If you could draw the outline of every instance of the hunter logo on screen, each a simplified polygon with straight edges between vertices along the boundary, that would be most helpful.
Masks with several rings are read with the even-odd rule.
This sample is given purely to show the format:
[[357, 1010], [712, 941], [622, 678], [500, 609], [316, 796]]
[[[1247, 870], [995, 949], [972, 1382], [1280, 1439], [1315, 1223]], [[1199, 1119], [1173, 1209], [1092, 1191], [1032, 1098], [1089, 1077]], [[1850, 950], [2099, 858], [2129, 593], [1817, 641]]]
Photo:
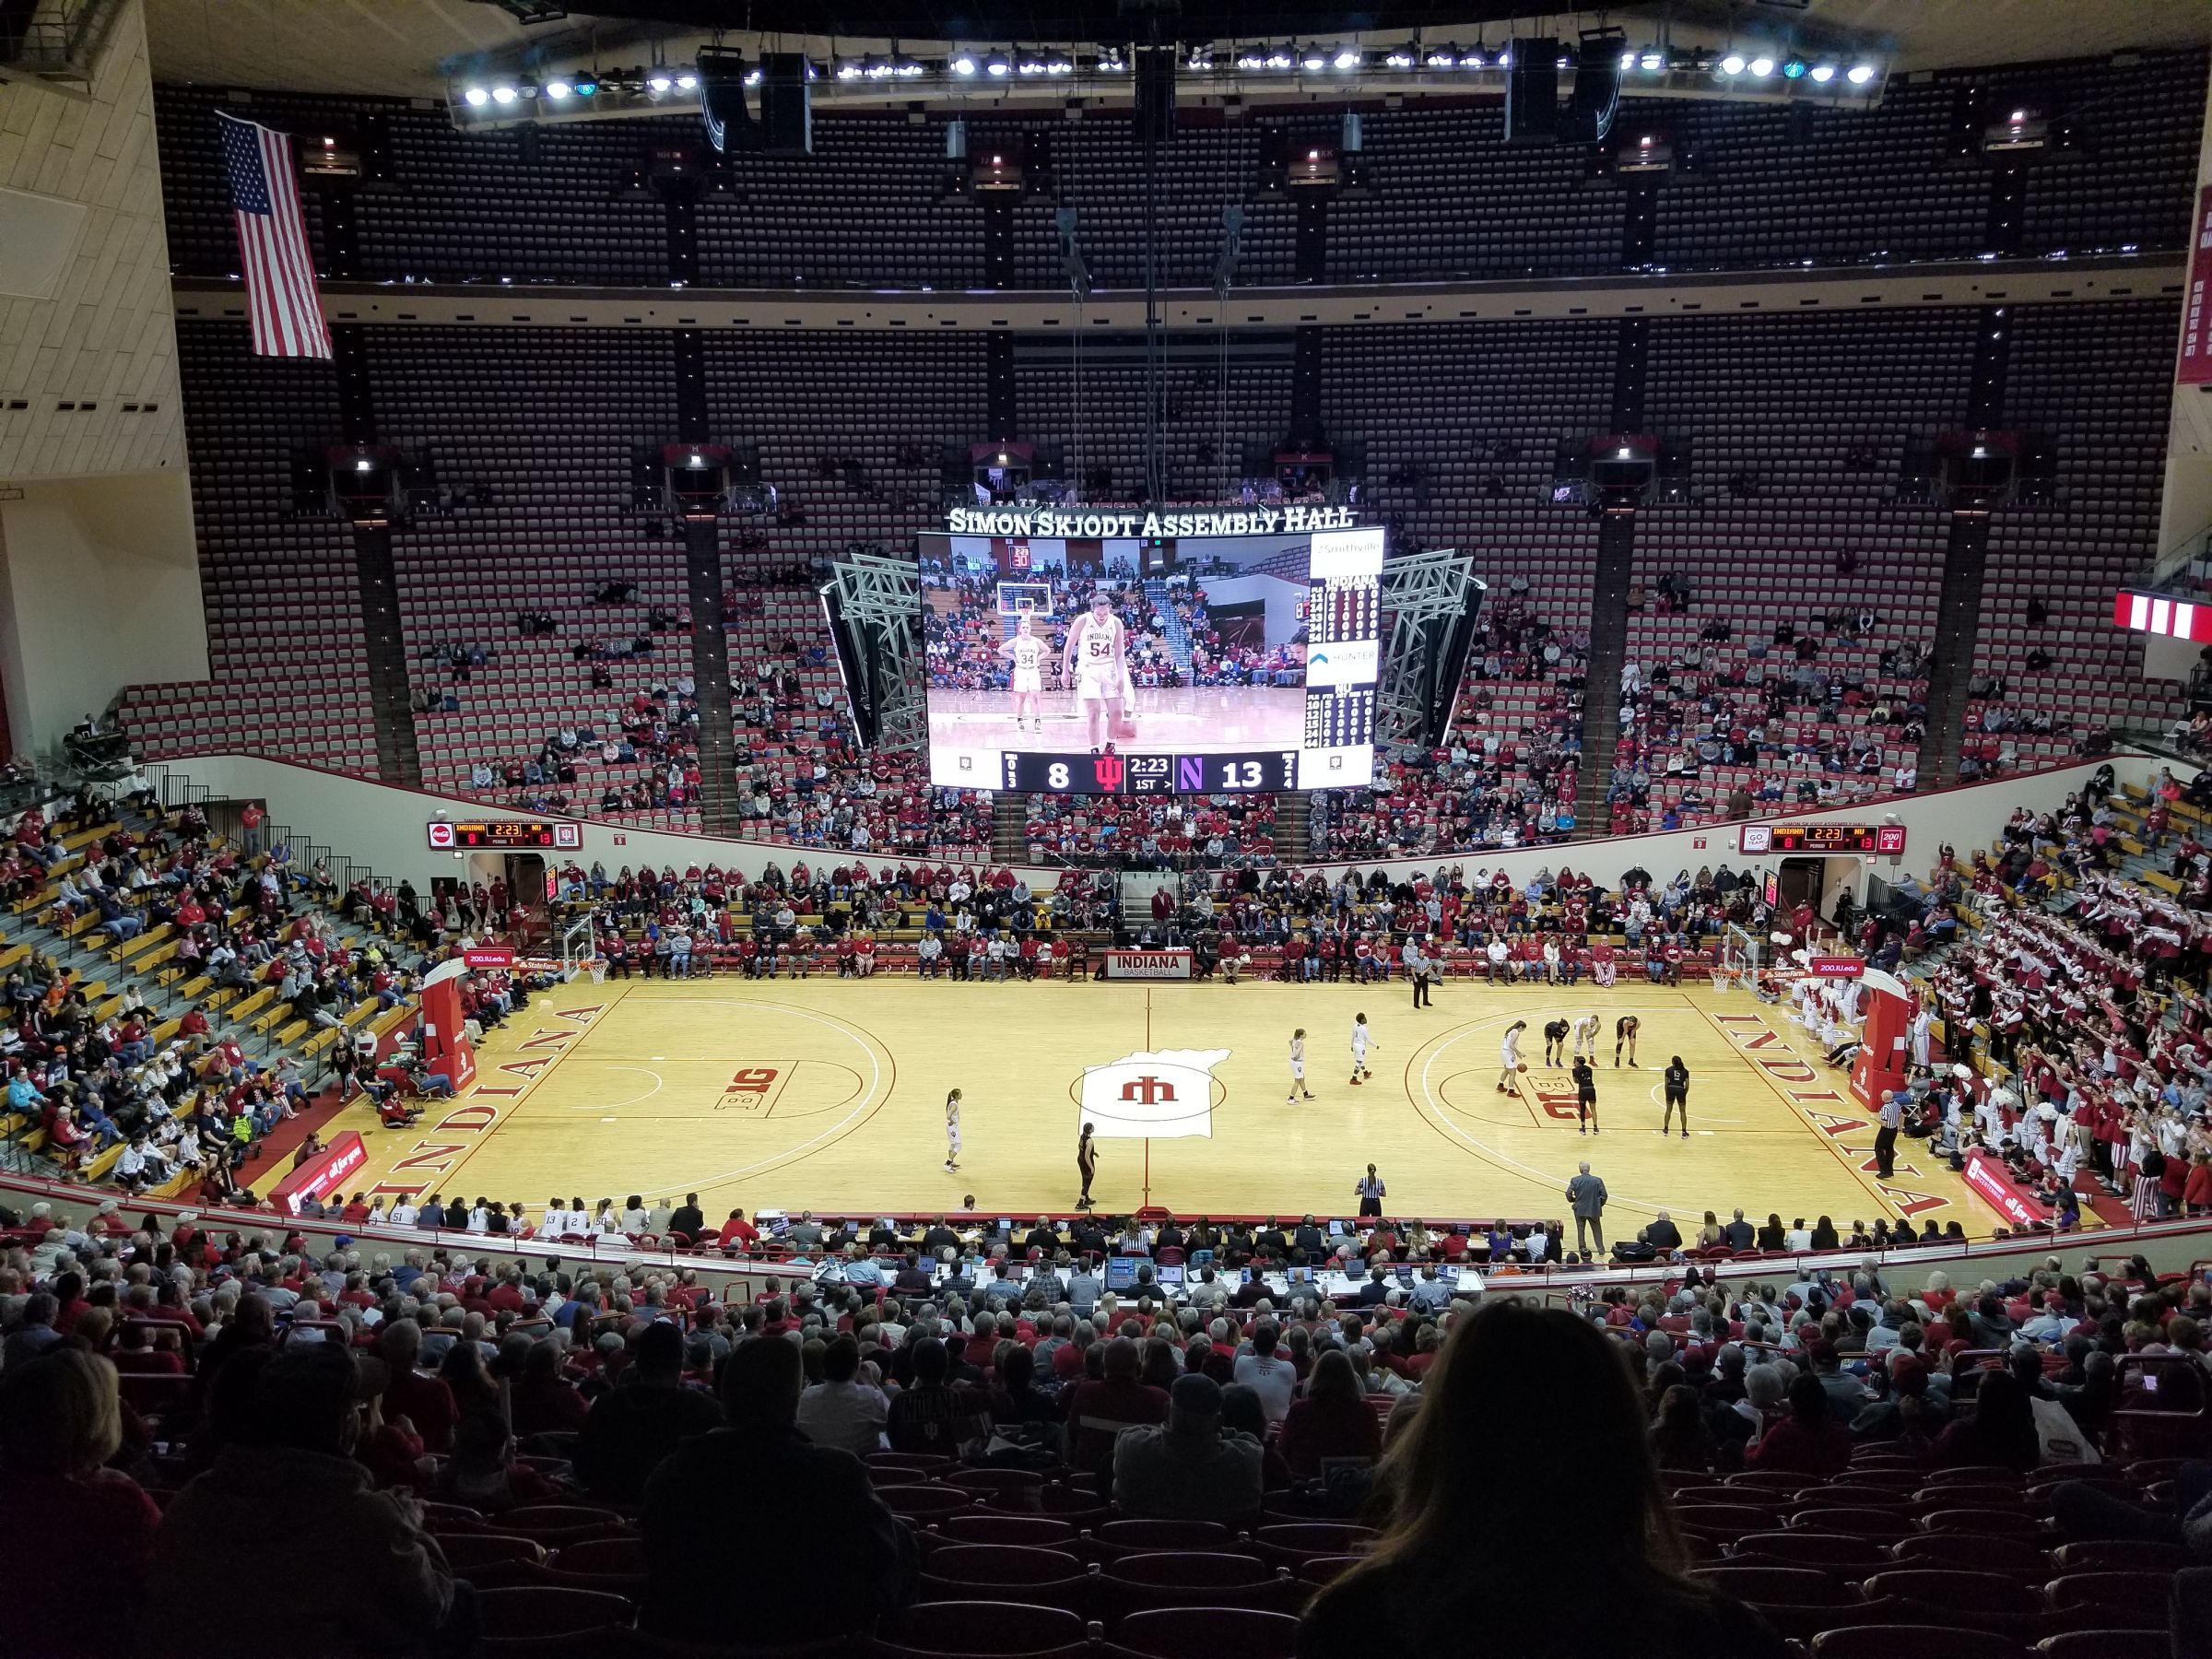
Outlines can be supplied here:
[[1081, 1118], [1100, 1138], [1146, 1138], [1209, 1137], [1214, 1086], [1213, 1068], [1230, 1055], [1228, 1049], [1135, 1052], [1109, 1064], [1085, 1069], [1080, 1093]]

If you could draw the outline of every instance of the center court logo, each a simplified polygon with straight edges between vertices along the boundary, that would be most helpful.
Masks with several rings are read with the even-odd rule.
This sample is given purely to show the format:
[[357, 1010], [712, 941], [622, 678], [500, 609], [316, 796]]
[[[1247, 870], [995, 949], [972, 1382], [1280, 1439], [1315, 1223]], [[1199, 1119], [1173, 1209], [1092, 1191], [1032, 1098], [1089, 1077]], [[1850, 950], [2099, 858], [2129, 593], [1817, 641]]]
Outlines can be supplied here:
[[1210, 1137], [1214, 1067], [1230, 1056], [1227, 1049], [1135, 1052], [1108, 1064], [1085, 1069], [1079, 1098], [1082, 1121], [1091, 1124], [1100, 1138], [1148, 1138]]

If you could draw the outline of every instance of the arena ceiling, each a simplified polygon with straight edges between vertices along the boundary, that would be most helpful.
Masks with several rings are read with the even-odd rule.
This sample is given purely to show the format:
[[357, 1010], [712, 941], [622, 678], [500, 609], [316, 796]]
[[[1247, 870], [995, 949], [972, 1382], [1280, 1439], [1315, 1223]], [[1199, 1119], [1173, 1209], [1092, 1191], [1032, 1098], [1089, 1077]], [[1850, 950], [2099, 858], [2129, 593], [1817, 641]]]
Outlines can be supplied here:
[[[341, 94], [442, 99], [450, 79], [565, 55], [570, 62], [649, 57], [656, 43], [671, 63], [720, 31], [728, 44], [817, 51], [869, 41], [1126, 41], [1139, 33], [1122, 0], [612, 0], [571, 9], [532, 0], [145, 0], [154, 74], [159, 81]], [[1502, 39], [1515, 18], [1561, 33], [1609, 21], [1629, 29], [1798, 38], [1804, 44], [1876, 48], [1900, 71], [2105, 55], [2115, 51], [2200, 45], [2212, 41], [2212, 6], [2200, 0], [1633, 0], [1598, 11], [1539, 13], [1497, 0], [1433, 4], [1375, 0], [1363, 6], [1303, 0], [1181, 0], [1173, 30], [1184, 39], [1250, 40], [1256, 17], [1273, 36], [1394, 38], [1480, 26]]]

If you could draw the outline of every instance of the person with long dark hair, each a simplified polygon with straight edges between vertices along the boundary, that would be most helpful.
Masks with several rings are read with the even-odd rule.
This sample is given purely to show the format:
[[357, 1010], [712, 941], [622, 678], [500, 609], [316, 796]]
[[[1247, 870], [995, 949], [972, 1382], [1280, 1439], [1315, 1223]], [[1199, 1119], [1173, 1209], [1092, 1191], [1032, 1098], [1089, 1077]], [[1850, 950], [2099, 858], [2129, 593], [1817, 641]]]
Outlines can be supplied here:
[[1093, 1206], [1090, 1189], [1096, 1172], [1098, 1157], [1093, 1139], [1094, 1125], [1088, 1122], [1082, 1124], [1077, 1154], [1077, 1163], [1081, 1184], [1080, 1194], [1075, 1207], [1079, 1210], [1090, 1210]]
[[1621, 1357], [1598, 1328], [1567, 1312], [1509, 1300], [1487, 1305], [1456, 1324], [1423, 1390], [1422, 1407], [1386, 1450], [1376, 1483], [1382, 1532], [1372, 1549], [1318, 1594], [1302, 1618], [1297, 1652], [1304, 1659], [1367, 1651], [1382, 1630], [1405, 1652], [1511, 1653], [1516, 1659], [1565, 1659], [1620, 1646], [1625, 1608], [1640, 1659], [1783, 1659], [1784, 1644], [1742, 1604], [1689, 1583], [1683, 1575], [1687, 1558], [1647, 1443], [1641, 1403]]
[[1936, 1439], [1932, 1458], [1936, 1467], [1966, 1466], [1983, 1467], [2004, 1466], [2022, 1472], [2038, 1466], [2041, 1461], [2041, 1446], [2029, 1394], [2009, 1371], [1983, 1371], [1973, 1396], [1971, 1414], [1957, 1417]]

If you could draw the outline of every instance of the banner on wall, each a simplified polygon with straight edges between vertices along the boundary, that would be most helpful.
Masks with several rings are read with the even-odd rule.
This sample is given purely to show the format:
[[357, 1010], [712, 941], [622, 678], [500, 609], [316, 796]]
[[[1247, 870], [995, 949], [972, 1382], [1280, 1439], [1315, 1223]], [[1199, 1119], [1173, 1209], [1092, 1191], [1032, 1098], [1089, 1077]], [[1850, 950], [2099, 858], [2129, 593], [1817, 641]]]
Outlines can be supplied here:
[[2192, 253], [2184, 296], [2181, 350], [2176, 377], [2178, 384], [2212, 384], [2212, 184], [2200, 189], [2193, 221]]
[[1136, 950], [1113, 950], [1104, 952], [1106, 977], [1112, 979], [1187, 980], [1193, 976], [1194, 953], [1188, 949]]
[[270, 1198], [282, 1214], [296, 1215], [308, 1197], [320, 1198], [341, 1189], [366, 1162], [365, 1146], [359, 1134], [350, 1130], [339, 1134], [323, 1152], [293, 1170], [271, 1190]]

